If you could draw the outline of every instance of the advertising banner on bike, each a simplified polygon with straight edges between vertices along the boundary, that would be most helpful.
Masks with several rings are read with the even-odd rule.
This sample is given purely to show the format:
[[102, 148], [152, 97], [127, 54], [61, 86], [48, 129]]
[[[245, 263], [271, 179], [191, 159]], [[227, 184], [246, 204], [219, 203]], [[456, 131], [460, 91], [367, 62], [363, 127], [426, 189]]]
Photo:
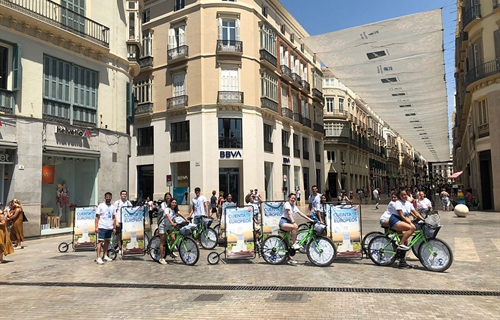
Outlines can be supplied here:
[[75, 250], [80, 249], [91, 249], [95, 248], [96, 242], [95, 223], [96, 211], [96, 207], [76, 207], [75, 210], [74, 233], [74, 237], [73, 241]]
[[262, 202], [262, 222], [264, 238], [270, 235], [278, 235], [279, 229], [279, 221], [280, 221], [283, 209], [283, 202]]
[[330, 205], [327, 209], [328, 236], [333, 240], [337, 247], [337, 258], [361, 258], [362, 253], [361, 250], [361, 230], [360, 207], [356, 206], [346, 205], [342, 206]]
[[227, 240], [226, 255], [227, 259], [235, 259], [254, 258], [254, 233], [253, 210], [249, 210], [248, 208], [228, 208], [226, 211], [226, 232]]
[[122, 223], [123, 225], [122, 230], [123, 252], [124, 255], [137, 254], [144, 254], [145, 241], [144, 240], [144, 211], [142, 205], [137, 207], [122, 207], [121, 210]]

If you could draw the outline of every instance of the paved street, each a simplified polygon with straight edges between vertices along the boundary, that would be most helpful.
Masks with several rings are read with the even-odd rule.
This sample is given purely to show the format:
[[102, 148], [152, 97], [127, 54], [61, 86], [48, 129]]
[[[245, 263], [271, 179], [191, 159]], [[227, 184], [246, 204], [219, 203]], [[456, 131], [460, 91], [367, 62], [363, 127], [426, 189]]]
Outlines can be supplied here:
[[[3, 305], [12, 306], [0, 316], [7, 319], [42, 318], [62, 319], [67, 318], [115, 318], [128, 319], [183, 318], [270, 319], [303, 318], [329, 319], [333, 317], [351, 319], [363, 318], [380, 319], [410, 317], [414, 319], [434, 318], [449, 319], [500, 319], [500, 212], [470, 212], [468, 218], [456, 218], [453, 212], [441, 212], [442, 228], [438, 237], [450, 245], [454, 253], [454, 264], [444, 273], [428, 272], [412, 254], [408, 260], [416, 268], [407, 270], [390, 267], [375, 266], [370, 259], [354, 260], [337, 260], [331, 267], [319, 268], [308, 264], [306, 255], [297, 254], [298, 266], [285, 265], [273, 266], [258, 258], [249, 261], [224, 263], [212, 266], [207, 263], [206, 257], [209, 251], [202, 250], [202, 255], [196, 266], [187, 267], [178, 259], [167, 258], [169, 265], [163, 266], [146, 257], [128, 258], [107, 263], [102, 266], [93, 263], [94, 252], [77, 252], [59, 253], [56, 248], [60, 242], [70, 240], [70, 235], [26, 241], [25, 248], [6, 258], [7, 263], [0, 265], [0, 289]], [[375, 211], [372, 205], [362, 205], [363, 233], [379, 229], [378, 221], [383, 209]]]

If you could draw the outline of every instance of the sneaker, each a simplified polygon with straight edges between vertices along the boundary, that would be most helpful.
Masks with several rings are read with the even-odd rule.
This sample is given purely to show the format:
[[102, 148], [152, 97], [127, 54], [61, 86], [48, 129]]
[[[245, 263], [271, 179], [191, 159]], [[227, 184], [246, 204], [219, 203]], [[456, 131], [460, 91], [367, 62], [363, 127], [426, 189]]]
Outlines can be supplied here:
[[113, 261], [112, 259], [107, 256], [106, 257], [105, 255], [103, 260], [108, 262]]
[[118, 255], [122, 256], [120, 255], [122, 255], [122, 251], [120, 248], [118, 251]]
[[177, 258], [178, 256], [175, 252], [171, 252], [170, 255], [172, 258]]
[[397, 247], [397, 251], [398, 250], [408, 251], [410, 248], [403, 244], [401, 244]]
[[100, 257], [96, 259], [96, 263], [100, 265], [104, 264], [103, 259], [102, 261], [102, 257], [101, 259]]
[[406, 269], [413, 268], [413, 266], [405, 262], [400, 262], [398, 266], [398, 268], [404, 268]]
[[163, 258], [159, 260], [159, 263], [163, 265], [166, 265], [168, 263], [164, 260], [166, 259], [163, 259]]
[[297, 261], [291, 258], [286, 262], [291, 265], [296, 265], [297, 263]]
[[300, 245], [298, 243], [294, 243], [292, 246], [292, 250], [293, 249], [297, 250], [300, 249]]

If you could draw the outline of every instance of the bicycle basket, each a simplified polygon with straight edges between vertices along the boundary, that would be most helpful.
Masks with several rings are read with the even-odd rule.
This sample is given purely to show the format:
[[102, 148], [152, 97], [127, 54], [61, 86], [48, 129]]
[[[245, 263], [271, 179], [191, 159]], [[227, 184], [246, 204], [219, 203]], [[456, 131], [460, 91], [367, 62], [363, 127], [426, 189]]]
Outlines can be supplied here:
[[187, 225], [183, 227], [179, 230], [180, 234], [186, 237], [191, 235], [192, 231], [191, 232], [191, 227], [188, 225]]
[[213, 219], [209, 218], [207, 218], [203, 217], [202, 220], [203, 227], [206, 228], [210, 227], [210, 226], [213, 221]]
[[441, 227], [441, 226], [434, 227], [427, 224], [424, 227], [424, 234], [428, 239], [432, 239], [436, 237]]
[[436, 227], [440, 225], [440, 217], [436, 210], [432, 212], [431, 211], [425, 219], [426, 224], [427, 224], [433, 227]]
[[313, 230], [316, 235], [323, 235], [324, 232], [326, 228], [326, 225], [319, 223], [315, 223], [317, 224], [314, 224]]

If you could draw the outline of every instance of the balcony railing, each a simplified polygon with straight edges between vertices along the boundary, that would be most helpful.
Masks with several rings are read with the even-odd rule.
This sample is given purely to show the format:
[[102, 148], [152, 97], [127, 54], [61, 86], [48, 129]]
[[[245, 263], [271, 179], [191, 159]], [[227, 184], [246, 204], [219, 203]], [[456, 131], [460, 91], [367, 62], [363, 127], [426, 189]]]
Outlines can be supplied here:
[[277, 66], [277, 58], [275, 57], [265, 49], [261, 49], [260, 52], [260, 59], [261, 61], [265, 61], [271, 65], [275, 67]]
[[283, 108], [282, 107], [281, 112], [282, 117], [286, 117], [286, 118], [294, 120], [293, 119], [293, 111], [287, 108]]
[[500, 0], [492, 0], [493, 2], [493, 9], [499, 8], [500, 6]]
[[190, 142], [188, 141], [171, 141], [170, 144], [171, 152], [188, 151], [190, 150]]
[[292, 80], [297, 84], [300, 86], [302, 85], [302, 78], [298, 74], [294, 72], [293, 74], [292, 72]]
[[478, 128], [478, 134], [479, 138], [480, 138], [484, 137], [489, 136], [489, 123], [484, 123], [486, 124], [479, 125]]
[[474, 4], [464, 13], [463, 18], [463, 26], [461, 27], [465, 28], [468, 24], [477, 19], [481, 18], [480, 8], [480, 4]]
[[151, 155], [154, 154], [154, 146], [152, 145], [148, 145], [144, 146], [137, 146], [137, 156], [147, 155]]
[[302, 124], [303, 122], [303, 118], [304, 118], [301, 114], [297, 113], [293, 113], [293, 120], [297, 122]]
[[313, 126], [313, 130], [320, 133], [324, 134], [324, 129], [323, 125], [322, 125], [318, 123], [314, 123]]
[[303, 154], [303, 159], [309, 160], [309, 152], [308, 151], [304, 151]]
[[188, 51], [189, 47], [187, 45], [183, 45], [178, 47], [170, 49], [167, 52], [167, 60], [170, 61], [188, 57], [189, 52]]
[[273, 150], [273, 143], [271, 142], [264, 142], [264, 151], [267, 152], [271, 152], [272, 154]]
[[321, 100], [323, 99], [323, 95], [321, 91], [319, 89], [315, 88], [312, 89], [313, 96]]
[[144, 103], [138, 104], [137, 108], [135, 110], [135, 115], [151, 115], [153, 112], [153, 103], [147, 102], [148, 103]]
[[303, 117], [303, 121], [301, 123], [305, 126], [311, 128], [311, 120], [306, 117]]
[[277, 113], [278, 113], [278, 103], [266, 97], [261, 97], [261, 107], [264, 108], [271, 110]]
[[227, 53], [242, 54], [243, 50], [243, 43], [242, 41], [230, 40], [217, 40], [217, 47], [216, 49], [217, 53]]
[[5, 113], [12, 114], [13, 112], [14, 107], [15, 103], [15, 96], [13, 91], [3, 90], [5, 89], [0, 89], [0, 111]]
[[220, 104], [243, 104], [244, 102], [244, 97], [243, 92], [235, 91], [218, 91], [218, 98], [217, 103]]
[[282, 64], [281, 66], [280, 64], [280, 70], [282, 75], [288, 77], [291, 81], [292, 77], [292, 74], [291, 69], [287, 66]]
[[466, 75], [466, 86], [474, 82], [494, 74], [500, 73], [500, 59], [497, 59], [490, 61], [483, 64], [468, 71]]
[[153, 57], [150, 56], [140, 57], [139, 64], [141, 68], [153, 67]]
[[52, 1], [48, 0], [0, 0], [0, 3], [13, 9], [38, 19], [46, 23], [59, 27], [63, 29], [77, 34], [93, 42], [106, 47], [109, 47], [109, 28]]
[[282, 146], [282, 155], [290, 156], [290, 147], [284, 146]]
[[330, 112], [327, 112], [323, 115], [326, 117], [338, 117], [347, 118], [348, 116], [348, 112], [345, 110], [342, 111], [335, 109]]
[[301, 82], [301, 86], [303, 87], [305, 91], [310, 92], [310, 85], [306, 80], [302, 80]]
[[170, 110], [182, 108], [186, 107], [188, 104], [188, 96], [186, 95], [180, 95], [182, 96], [178, 96], [167, 99], [167, 110]]

